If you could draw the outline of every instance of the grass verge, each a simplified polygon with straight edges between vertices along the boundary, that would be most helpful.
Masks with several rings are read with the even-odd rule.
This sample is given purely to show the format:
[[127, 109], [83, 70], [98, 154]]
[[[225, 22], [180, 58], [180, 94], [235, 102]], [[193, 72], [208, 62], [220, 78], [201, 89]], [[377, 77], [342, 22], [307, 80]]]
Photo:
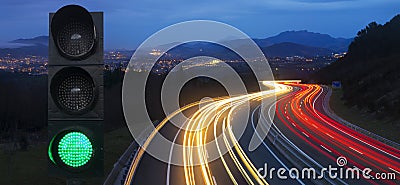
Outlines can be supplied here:
[[353, 124], [354, 124], [371, 132], [391, 140], [400, 143], [400, 137], [399, 133], [400, 127], [399, 123], [391, 119], [378, 119], [366, 111], [365, 110], [361, 110], [355, 107], [349, 107], [344, 104], [345, 103], [341, 98], [343, 94], [342, 89], [334, 89], [331, 96], [330, 101], [330, 106], [333, 111], [339, 116]]

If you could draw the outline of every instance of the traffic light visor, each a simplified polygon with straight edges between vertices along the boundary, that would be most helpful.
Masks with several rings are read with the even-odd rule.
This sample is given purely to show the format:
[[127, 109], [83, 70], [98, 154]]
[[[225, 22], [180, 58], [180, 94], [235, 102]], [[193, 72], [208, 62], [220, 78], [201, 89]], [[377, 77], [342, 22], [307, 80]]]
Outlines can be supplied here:
[[95, 47], [96, 41], [96, 31], [91, 14], [84, 8], [80, 6], [76, 5], [68, 5], [58, 10], [54, 15], [51, 22], [51, 30], [54, 42], [60, 54], [67, 58], [74, 60], [81, 60], [86, 58], [92, 54]]

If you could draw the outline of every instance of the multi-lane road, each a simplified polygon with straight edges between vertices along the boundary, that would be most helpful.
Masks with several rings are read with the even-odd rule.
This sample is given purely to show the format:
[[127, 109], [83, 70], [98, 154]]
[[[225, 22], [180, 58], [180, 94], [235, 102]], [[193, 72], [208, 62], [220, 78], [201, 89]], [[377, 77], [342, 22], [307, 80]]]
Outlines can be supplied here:
[[[171, 158], [180, 157], [182, 165], [177, 165], [170, 162], [162, 162], [144, 151], [151, 145], [154, 134], [150, 135], [145, 144], [139, 151], [129, 170], [125, 184], [253, 184], [311, 184], [315, 183], [332, 184], [399, 184], [398, 180], [389, 179], [385, 180], [379, 179], [382, 175], [387, 178], [400, 175], [400, 154], [399, 150], [367, 137], [344, 126], [340, 123], [328, 117], [323, 107], [324, 98], [327, 94], [328, 88], [317, 85], [297, 84], [273, 84], [269, 82], [264, 84], [274, 87], [267, 91], [232, 97], [224, 97], [206, 101], [193, 103], [170, 115], [157, 126], [153, 133], [158, 132], [181, 147], [171, 146], [169, 151], [162, 151], [168, 153]], [[190, 119], [184, 123], [184, 127], [178, 128], [168, 122], [180, 112], [192, 113]], [[249, 142], [255, 138], [262, 143], [253, 151], [249, 151]], [[278, 100], [261, 107], [260, 101], [278, 96]], [[330, 166], [336, 168], [335, 172], [336, 176], [329, 176], [328, 171]], [[366, 168], [372, 169], [364, 178], [362, 172]], [[360, 179], [351, 178], [352, 173], [360, 175]], [[305, 176], [303, 168], [309, 168]], [[265, 126], [273, 124], [270, 130]], [[314, 178], [311, 169], [316, 170]]]
[[[328, 113], [324, 111], [324, 98], [327, 94], [329, 89], [318, 85], [301, 85], [291, 85], [299, 90], [284, 97], [277, 101], [276, 116], [276, 125], [283, 134], [306, 155], [310, 157], [319, 166], [327, 167], [331, 165], [337, 166], [339, 162], [343, 169], [354, 169], [360, 172], [360, 179], [352, 179], [343, 175], [344, 182], [351, 184], [398, 184], [400, 181], [388, 180], [381, 180], [394, 175], [399, 176], [400, 160], [400, 154], [399, 150], [379, 142], [359, 133], [328, 117]], [[364, 178], [361, 171], [366, 168], [373, 170], [364, 176], [368, 178]], [[338, 159], [343, 161], [337, 161]]]

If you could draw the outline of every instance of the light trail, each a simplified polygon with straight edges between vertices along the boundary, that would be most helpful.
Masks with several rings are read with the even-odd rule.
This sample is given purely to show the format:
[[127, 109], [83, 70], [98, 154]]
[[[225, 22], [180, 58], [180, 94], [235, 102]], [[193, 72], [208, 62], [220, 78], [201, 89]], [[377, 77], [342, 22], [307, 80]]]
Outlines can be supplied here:
[[[179, 113], [190, 108], [197, 106], [201, 103], [206, 103], [212, 101], [214, 101], [212, 100], [208, 100], [200, 102], [200, 101], [189, 104], [176, 111], [171, 114], [156, 126], [155, 130], [153, 131], [143, 145], [143, 146], [138, 149], [138, 153], [137, 156], [131, 165], [128, 171], [127, 177], [124, 183], [125, 185], [129, 185], [132, 183], [133, 177], [139, 165], [139, 163], [145, 152], [145, 150], [148, 146], [152, 140], [159, 131], [171, 118], [175, 116]], [[215, 101], [216, 100], [218, 100], [216, 97]]]
[[[215, 147], [221, 164], [232, 184], [241, 184], [238, 178], [244, 179], [249, 184], [268, 184], [266, 180], [260, 177], [259, 173], [240, 145], [234, 135], [234, 128], [231, 121], [235, 113], [240, 112], [240, 108], [250, 102], [254, 102], [290, 92], [295, 88], [300, 90], [289, 94], [276, 102], [276, 116], [282, 123], [277, 126], [286, 128], [285, 135], [289, 131], [288, 141], [297, 149], [294, 143], [302, 142], [308, 147], [301, 150], [306, 157], [310, 157], [319, 166], [334, 163], [338, 156], [346, 156], [349, 164], [345, 166], [349, 168], [356, 166], [359, 170], [367, 167], [375, 169], [370, 175], [374, 176], [376, 172], [400, 172], [400, 151], [359, 133], [339, 123], [326, 115], [320, 110], [321, 100], [325, 92], [321, 86], [316, 85], [292, 83], [288, 84], [278, 84], [270, 82], [264, 82], [263, 84], [271, 87], [271, 90], [233, 97], [223, 97], [201, 102], [206, 104], [193, 114], [183, 129], [178, 130], [175, 140], [178, 134], [183, 134], [183, 159], [184, 182], [191, 185], [200, 184], [223, 184], [227, 182], [219, 182], [209, 159], [210, 147], [206, 147], [210, 140], [216, 140], [218, 135], [222, 136], [222, 143], [215, 142]], [[176, 111], [163, 120], [145, 142], [131, 166], [124, 184], [131, 184], [135, 172], [146, 149], [153, 138], [171, 119], [179, 113], [199, 105], [200, 102], [194, 102]], [[385, 180], [380, 181], [366, 180], [372, 184], [382, 183], [395, 184], [394, 181]], [[325, 156], [325, 161], [319, 161], [321, 156]], [[227, 155], [222, 151], [228, 147]], [[266, 146], [265, 142], [261, 143]]]
[[[214, 184], [212, 178], [213, 176], [209, 166], [205, 148], [206, 144], [207, 132], [209, 124], [213, 122], [209, 121], [214, 119], [214, 125], [218, 124], [220, 116], [228, 110], [230, 111], [226, 120], [226, 127], [223, 126], [223, 134], [225, 143], [227, 148], [231, 148], [225, 134], [225, 130], [227, 127], [230, 138], [234, 144], [233, 146], [236, 150], [239, 160], [232, 151], [228, 151], [233, 161], [248, 183], [253, 184], [253, 178], [260, 184], [268, 184], [265, 180], [261, 179], [256, 169], [234, 138], [231, 131], [229, 133], [230, 125], [230, 121], [232, 112], [247, 102], [259, 100], [263, 98], [267, 98], [273, 95], [277, 95], [291, 91], [290, 87], [280, 84], [266, 84], [275, 88], [271, 90], [231, 98], [227, 98], [222, 100], [210, 103], [202, 108], [193, 115], [187, 126], [186, 130], [192, 130], [195, 128], [203, 128], [192, 132], [185, 132], [183, 146], [190, 150], [185, 150], [183, 154], [185, 177], [186, 184], [196, 184], [194, 172], [194, 162], [193, 149], [197, 150], [197, 157], [200, 162], [200, 167], [204, 184]], [[224, 166], [228, 174], [232, 174], [226, 164]], [[220, 158], [224, 157], [219, 150]], [[242, 162], [246, 168], [241, 165]], [[196, 140], [196, 144], [192, 141]], [[234, 183], [236, 180], [232, 180]], [[239, 161], [240, 158], [241, 164]]]
[[[290, 85], [301, 89], [294, 94], [285, 97], [282, 101], [278, 101], [277, 108], [277, 116], [287, 129], [294, 133], [298, 138], [291, 138], [291, 140], [295, 140], [299, 138], [320, 153], [333, 160], [342, 155], [345, 155], [350, 163], [361, 168], [374, 168], [373, 176], [376, 172], [389, 172], [389, 168], [399, 170], [400, 164], [399, 157], [400, 153], [398, 149], [393, 148], [357, 132], [345, 126], [330, 118], [320, 111], [317, 107], [322, 102], [320, 98], [324, 91], [322, 87], [318, 85], [300, 84], [290, 84]], [[390, 184], [395, 184], [394, 181], [378, 181]], [[376, 181], [369, 181], [371, 183], [375, 185]], [[322, 147], [326, 151], [320, 151]], [[297, 125], [292, 125], [294, 121]], [[280, 113], [285, 112], [284, 115]]]
[[[146, 149], [156, 134], [165, 126], [168, 121], [179, 113], [199, 105], [201, 103], [209, 103], [204, 106], [194, 113], [186, 125], [186, 129], [181, 131], [183, 132], [183, 164], [185, 180], [186, 184], [194, 185], [197, 181], [212, 185], [216, 184], [216, 180], [209, 165], [208, 156], [206, 149], [208, 135], [206, 134], [210, 128], [214, 131], [213, 137], [217, 140], [217, 135], [216, 131], [222, 117], [223, 118], [222, 129], [222, 134], [224, 143], [228, 151], [230, 158], [249, 184], [268, 184], [265, 179], [261, 178], [257, 170], [245, 153], [234, 136], [230, 120], [232, 113], [247, 103], [254, 101], [259, 101], [266, 98], [283, 94], [292, 91], [292, 87], [272, 82], [264, 82], [263, 84], [271, 87], [271, 90], [265, 91], [233, 97], [227, 97], [215, 98], [211, 100], [199, 102], [195, 102], [185, 106], [168, 116], [161, 122], [157, 126], [140, 149], [128, 172], [128, 174], [124, 184], [131, 184], [134, 175], [144, 154]], [[225, 170], [231, 179], [232, 183], [237, 184], [236, 180], [225, 161], [224, 157], [219, 145], [217, 145], [219, 157], [224, 165]], [[200, 163], [201, 179], [195, 179], [200, 176], [195, 174], [197, 172], [194, 168], [197, 161]], [[223, 115], [229, 111], [227, 116]], [[235, 150], [235, 153], [232, 149], [232, 146]]]

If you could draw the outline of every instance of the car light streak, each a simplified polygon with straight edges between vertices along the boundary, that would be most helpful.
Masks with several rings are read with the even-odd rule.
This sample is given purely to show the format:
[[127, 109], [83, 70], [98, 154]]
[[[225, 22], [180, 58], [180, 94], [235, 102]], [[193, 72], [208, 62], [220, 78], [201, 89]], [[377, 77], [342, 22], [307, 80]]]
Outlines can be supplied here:
[[[347, 167], [357, 166], [360, 170], [368, 166], [380, 172], [388, 172], [392, 171], [398, 173], [400, 169], [400, 151], [357, 132], [343, 125], [324, 114], [320, 109], [321, 105], [321, 98], [324, 92], [324, 88], [318, 85], [291, 83], [278, 83], [272, 82], [263, 82], [263, 85], [270, 86], [270, 90], [232, 97], [222, 97], [200, 102], [195, 102], [185, 106], [166, 117], [154, 130], [140, 149], [128, 172], [125, 184], [131, 184], [134, 175], [139, 166], [140, 160], [144, 154], [146, 149], [156, 134], [177, 114], [201, 104], [206, 104], [195, 111], [182, 129], [177, 132], [183, 135], [182, 140], [183, 150], [182, 156], [184, 176], [184, 183], [189, 185], [202, 184], [216, 185], [218, 178], [213, 172], [213, 168], [210, 164], [210, 152], [213, 148], [206, 146], [215, 141], [216, 154], [232, 184], [240, 184], [239, 177], [234, 175], [234, 171], [249, 184], [268, 184], [266, 180], [262, 178], [252, 162], [245, 152], [234, 134], [234, 126], [232, 121], [234, 117], [247, 103], [259, 101], [268, 98], [289, 93], [276, 102], [276, 118], [281, 121], [280, 127], [285, 127], [287, 131], [293, 133], [290, 141], [301, 141], [320, 155], [326, 156], [328, 160], [335, 162], [338, 156], [345, 155], [348, 161]], [[376, 181], [366, 180], [372, 184], [382, 183], [393, 184], [395, 182], [386, 180]], [[226, 156], [223, 150], [228, 148]], [[369, 174], [374, 177], [375, 172]], [[222, 138], [221, 142], [216, 141]], [[298, 90], [290, 93], [294, 89]]]
[[[346, 154], [350, 163], [360, 167], [371, 167], [380, 172], [388, 172], [388, 167], [394, 169], [399, 169], [400, 163], [399, 159], [400, 151], [357, 132], [347, 127], [327, 116], [318, 109], [322, 102], [321, 98], [324, 90], [321, 86], [309, 84], [290, 84], [291, 86], [301, 89], [293, 94], [289, 95], [279, 101], [277, 105], [277, 116], [286, 126], [292, 132], [318, 151], [320, 152], [319, 146], [330, 153], [321, 152], [329, 158], [334, 159], [338, 156]], [[388, 184], [393, 184], [393, 181], [382, 180]], [[297, 134], [298, 133], [305, 135], [307, 138]], [[375, 184], [373, 180], [369, 182]], [[292, 125], [295, 121], [296, 126]], [[371, 174], [374, 175], [373, 171]]]
[[[226, 99], [211, 103], [205, 106], [193, 115], [187, 126], [187, 130], [192, 130], [195, 128], [205, 128], [190, 132], [185, 132], [183, 145], [188, 149], [184, 151], [183, 155], [185, 176], [185, 180], [187, 184], [196, 184], [194, 172], [194, 157], [196, 157], [200, 163], [200, 167], [204, 184], [213, 184], [212, 175], [205, 152], [208, 125], [214, 120], [214, 127], [217, 125], [222, 114], [229, 110], [229, 114], [225, 120], [226, 126], [223, 125], [223, 138], [227, 148], [231, 148], [228, 141], [228, 138], [225, 133], [225, 129], [231, 128], [230, 121], [233, 111], [242, 105], [249, 101], [256, 101], [261, 99], [291, 91], [290, 87], [280, 84], [276, 84], [270, 85], [276, 87], [272, 90], [255, 93]], [[239, 145], [237, 141], [233, 138], [232, 132], [228, 132], [231, 140], [235, 144], [233, 145], [239, 158], [238, 159], [233, 151], [228, 151], [230, 156], [238, 169], [249, 184], [254, 184], [252, 180], [256, 180], [258, 184], [268, 184], [265, 180], [260, 178], [256, 169]], [[225, 160], [223, 160], [224, 166], [233, 183], [237, 182], [236, 181], [227, 166]], [[221, 159], [223, 159], [219, 144], [217, 147]], [[197, 152], [197, 156], [194, 156], [194, 152]], [[241, 163], [243, 163], [245, 167], [243, 167]], [[216, 132], [216, 127], [213, 131]], [[214, 133], [214, 138], [216, 134]]]
[[[279, 84], [272, 82], [263, 82], [263, 84], [271, 87], [271, 90], [264, 91], [243, 95], [232, 97], [225, 97], [215, 98], [211, 100], [201, 102], [206, 104], [193, 114], [183, 130], [183, 165], [185, 180], [186, 184], [194, 185], [197, 181], [212, 185], [216, 184], [215, 178], [209, 165], [207, 147], [208, 131], [212, 129], [215, 140], [218, 134], [217, 131], [218, 125], [222, 128], [222, 140], [228, 150], [229, 156], [239, 171], [249, 184], [268, 184], [265, 179], [260, 178], [257, 170], [245, 153], [234, 136], [232, 130], [232, 126], [230, 121], [233, 113], [238, 110], [241, 106], [251, 101], [259, 101], [266, 98], [283, 94], [292, 91], [292, 87], [283, 84]], [[150, 135], [144, 144], [139, 150], [137, 156], [131, 165], [126, 179], [124, 184], [131, 184], [135, 172], [138, 168], [140, 161], [144, 154], [146, 149], [154, 137], [168, 122], [171, 119], [179, 113], [199, 105], [199, 102], [195, 102], [185, 106], [166, 117], [163, 121], [159, 123], [154, 131]], [[218, 142], [215, 142], [218, 153], [226, 171], [233, 184], [238, 184], [228, 165], [227, 165]], [[202, 179], [195, 179], [201, 176], [194, 174], [198, 172], [194, 168], [198, 161]]]

